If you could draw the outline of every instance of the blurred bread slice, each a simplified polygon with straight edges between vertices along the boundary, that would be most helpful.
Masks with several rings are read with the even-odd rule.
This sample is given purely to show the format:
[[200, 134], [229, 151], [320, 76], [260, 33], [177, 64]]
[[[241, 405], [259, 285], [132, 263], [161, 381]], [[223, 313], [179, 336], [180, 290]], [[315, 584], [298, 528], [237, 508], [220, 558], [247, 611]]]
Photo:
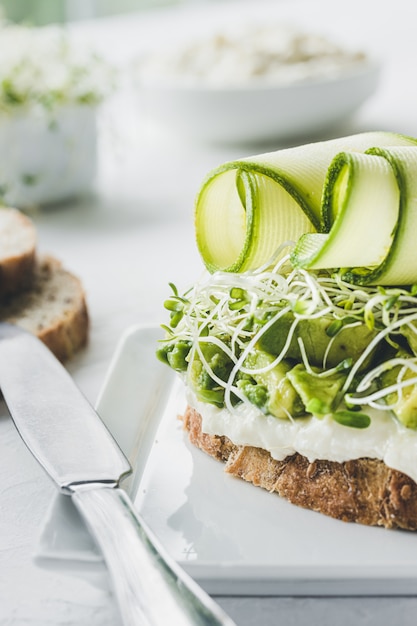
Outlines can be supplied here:
[[9, 294], [16, 293], [28, 287], [32, 280], [35, 267], [36, 239], [36, 231], [33, 222], [26, 216], [14, 208], [0, 208], [0, 298], [2, 299]]
[[4, 321], [18, 325], [38, 336], [61, 361], [65, 361], [87, 343], [89, 322], [84, 290], [79, 279], [71, 273], [64, 269], [58, 260], [50, 256], [44, 256], [39, 258], [35, 265], [31, 284], [29, 288], [4, 298], [0, 302], [0, 321]]

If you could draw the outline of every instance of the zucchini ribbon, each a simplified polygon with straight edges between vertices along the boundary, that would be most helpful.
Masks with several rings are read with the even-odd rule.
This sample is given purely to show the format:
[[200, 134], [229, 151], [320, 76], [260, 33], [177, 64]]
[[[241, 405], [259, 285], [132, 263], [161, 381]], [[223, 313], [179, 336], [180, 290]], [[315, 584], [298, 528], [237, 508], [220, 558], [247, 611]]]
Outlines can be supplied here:
[[258, 268], [279, 258], [279, 251], [286, 245], [292, 244], [291, 262], [293, 266], [312, 270], [325, 269], [342, 270], [347, 280], [359, 284], [410, 284], [417, 281], [417, 247], [414, 242], [417, 225], [417, 140], [403, 135], [385, 132], [369, 132], [338, 139], [313, 143], [227, 163], [212, 171], [205, 180], [196, 199], [195, 220], [197, 245], [208, 271], [241, 272]]

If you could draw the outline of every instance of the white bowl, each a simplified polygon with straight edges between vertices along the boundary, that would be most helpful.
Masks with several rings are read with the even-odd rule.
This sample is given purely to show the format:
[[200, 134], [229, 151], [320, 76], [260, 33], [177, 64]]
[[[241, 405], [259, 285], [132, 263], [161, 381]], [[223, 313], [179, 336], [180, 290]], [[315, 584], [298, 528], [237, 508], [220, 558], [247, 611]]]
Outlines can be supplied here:
[[88, 190], [91, 186], [96, 173], [97, 157], [97, 130], [96, 123], [97, 111], [95, 107], [85, 105], [64, 106], [53, 112], [31, 108], [23, 109], [15, 114], [0, 114], [0, 193], [4, 202], [11, 206], [24, 209], [65, 200]]
[[139, 101], [142, 115], [165, 128], [173, 130], [178, 134], [199, 140], [217, 143], [236, 143], [259, 142], [280, 139], [291, 139], [321, 132], [336, 126], [354, 113], [376, 90], [380, 76], [380, 64], [375, 61], [367, 61], [353, 69], [333, 78], [313, 79], [290, 84], [270, 85], [253, 84], [249, 86], [217, 87], [201, 84], [166, 83], [148, 80], [139, 86]]

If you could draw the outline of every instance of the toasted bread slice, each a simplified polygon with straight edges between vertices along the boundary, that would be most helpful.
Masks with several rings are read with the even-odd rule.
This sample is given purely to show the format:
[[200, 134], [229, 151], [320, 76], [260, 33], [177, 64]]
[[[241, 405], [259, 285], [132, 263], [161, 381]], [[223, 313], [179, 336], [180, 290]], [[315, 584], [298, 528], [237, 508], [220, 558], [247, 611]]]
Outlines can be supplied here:
[[417, 530], [417, 484], [405, 474], [387, 467], [381, 460], [364, 458], [340, 463], [322, 460], [310, 463], [308, 459], [298, 454], [294, 454], [281, 461], [274, 460], [267, 451], [255, 447], [235, 445], [227, 437], [206, 434], [202, 432], [200, 414], [189, 406], [183, 417], [184, 428], [188, 431], [190, 440], [195, 445], [213, 457], [225, 463], [225, 471], [283, 497], [295, 504], [347, 522], [355, 522], [367, 525], [412, 530]]
[[79, 349], [87, 343], [89, 320], [84, 291], [79, 279], [62, 267], [60, 262], [52, 257], [46, 256], [40, 258], [36, 265], [31, 285], [28, 289], [4, 298], [0, 304], [0, 320], [19, 325], [40, 338], [61, 361], [67, 360]]
[[35, 268], [36, 240], [36, 233], [34, 225], [30, 219], [16, 209], [8, 208], [0, 208], [0, 298], [20, 291], [28, 287], [32, 281]]

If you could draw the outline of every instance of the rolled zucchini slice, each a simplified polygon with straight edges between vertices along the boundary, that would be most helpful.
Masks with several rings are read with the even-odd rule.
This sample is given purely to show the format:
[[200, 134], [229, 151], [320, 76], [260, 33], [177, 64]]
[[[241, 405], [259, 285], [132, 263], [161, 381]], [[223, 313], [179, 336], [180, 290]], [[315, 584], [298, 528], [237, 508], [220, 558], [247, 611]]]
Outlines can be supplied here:
[[290, 241], [293, 245], [303, 235], [313, 233], [325, 234], [328, 229], [322, 207], [322, 199], [330, 165], [337, 154], [342, 152], [363, 153], [372, 147], [417, 146], [415, 139], [394, 133], [380, 132], [369, 132], [328, 141], [318, 142], [268, 153], [245, 159], [229, 162], [212, 171], [203, 183], [196, 199], [195, 210], [195, 228], [197, 245], [204, 263], [211, 273], [218, 270], [238, 272], [254, 269], [277, 260], [280, 249]]
[[372, 268], [380, 266], [388, 254], [393, 242], [399, 215], [400, 199], [400, 190], [395, 173], [388, 160], [380, 156], [356, 153], [340, 153], [330, 165], [327, 184], [325, 188], [322, 212], [322, 218], [328, 233], [324, 234], [303, 234], [291, 256], [292, 266], [316, 270], [328, 268]]
[[327, 234], [306, 234], [301, 237], [291, 255], [293, 266], [308, 269], [342, 269], [345, 279], [355, 284], [368, 285], [408, 285], [417, 282], [417, 247], [415, 241], [417, 225], [417, 147], [372, 148], [365, 154], [339, 154], [330, 166], [322, 210], [323, 223], [328, 230]]

